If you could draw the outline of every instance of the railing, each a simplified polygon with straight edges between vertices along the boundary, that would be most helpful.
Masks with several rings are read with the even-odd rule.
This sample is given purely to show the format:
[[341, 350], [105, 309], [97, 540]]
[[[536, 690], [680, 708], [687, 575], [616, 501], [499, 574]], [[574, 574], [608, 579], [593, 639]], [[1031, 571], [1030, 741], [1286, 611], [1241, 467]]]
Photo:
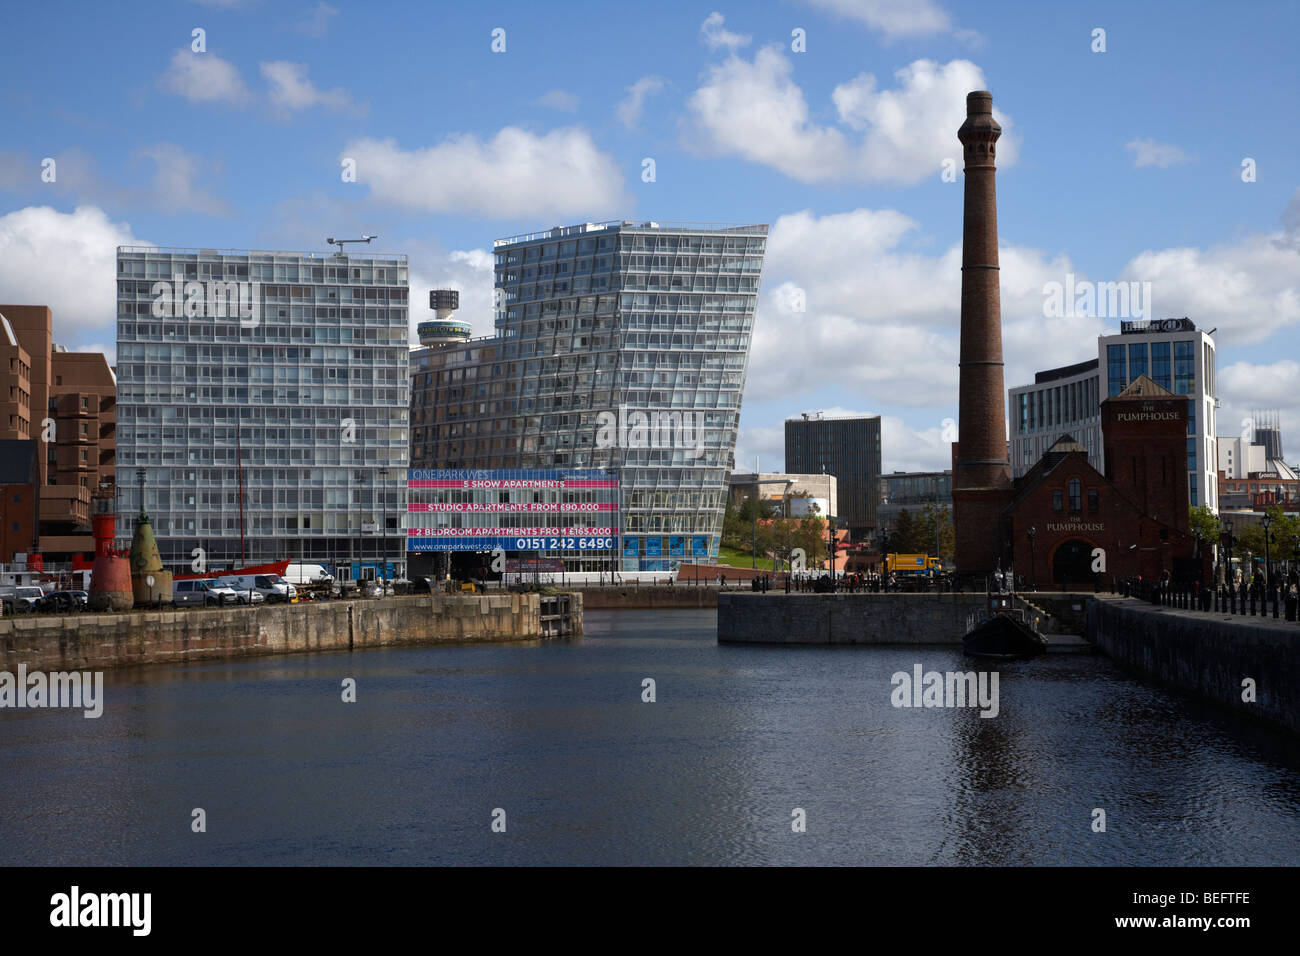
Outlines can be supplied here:
[[502, 246], [550, 238], [558, 239], [583, 235], [612, 228], [618, 228], [631, 231], [646, 230], [679, 230], [709, 232], [727, 232], [758, 235], [767, 235], [768, 224], [747, 224], [731, 222], [704, 222], [665, 220], [613, 220], [579, 224], [494, 240], [494, 248]]
[[1112, 593], [1162, 606], [1217, 615], [1267, 617], [1300, 623], [1300, 591], [1296, 574], [1292, 573], [1284, 580], [1272, 579], [1266, 587], [1263, 582], [1229, 584], [1207, 587], [1195, 582], [1148, 582], [1125, 579], [1112, 583]]
[[198, 248], [143, 246], [118, 246], [118, 253], [137, 254], [192, 255], [217, 257], [234, 256], [242, 257], [263, 256], [275, 256], [325, 260], [345, 258], [351, 260], [370, 259], [388, 264], [408, 264], [408, 257], [403, 254], [349, 254], [341, 257], [335, 252], [305, 252], [285, 250], [249, 250], [218, 248]]

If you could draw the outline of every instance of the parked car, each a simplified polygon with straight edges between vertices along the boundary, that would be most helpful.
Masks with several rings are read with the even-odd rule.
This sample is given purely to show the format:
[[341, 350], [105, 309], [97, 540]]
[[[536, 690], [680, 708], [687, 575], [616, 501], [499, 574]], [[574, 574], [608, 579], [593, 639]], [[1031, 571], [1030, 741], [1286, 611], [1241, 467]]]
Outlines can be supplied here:
[[4, 588], [0, 593], [4, 603], [4, 614], [19, 614], [30, 613], [38, 609], [38, 604], [44, 597], [44, 591], [39, 587], [32, 585], [21, 585]]
[[86, 608], [89, 596], [87, 591], [79, 590], [57, 590], [45, 595], [36, 601], [35, 609], [44, 612], [60, 612], [64, 613], [80, 611]]
[[234, 598], [233, 592], [224, 592], [207, 579], [188, 579], [174, 582], [172, 604], [177, 607], [198, 606], [212, 606], [232, 602]]
[[223, 594], [223, 603], [232, 603], [250, 605], [264, 603], [266, 597], [257, 591], [249, 588], [240, 586], [237, 579], [229, 579], [221, 578], [216, 583], [217, 587], [233, 594]]

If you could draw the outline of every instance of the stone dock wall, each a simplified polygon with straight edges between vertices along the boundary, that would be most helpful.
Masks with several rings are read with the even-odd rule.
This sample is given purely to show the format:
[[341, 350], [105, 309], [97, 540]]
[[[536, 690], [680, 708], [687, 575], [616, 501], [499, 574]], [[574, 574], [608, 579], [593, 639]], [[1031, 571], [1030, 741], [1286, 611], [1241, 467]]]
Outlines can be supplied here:
[[[1300, 626], [1292, 622], [1178, 610], [1129, 599], [1104, 597], [1087, 603], [1087, 633], [1103, 652], [1123, 666], [1143, 676], [1221, 704], [1247, 716], [1261, 719], [1300, 732]], [[1243, 701], [1243, 682], [1253, 680], [1255, 701]]]
[[987, 596], [977, 593], [835, 593], [831, 594], [724, 592], [718, 596], [718, 643], [829, 644], [959, 644], [972, 625], [987, 613]]
[[480, 595], [427, 595], [209, 609], [65, 615], [25, 615], [0, 619], [0, 670], [14, 671], [20, 662], [32, 670], [93, 670], [140, 664], [167, 663], [316, 651], [342, 651], [375, 647], [444, 643], [522, 641], [582, 632], [582, 594], [550, 595], [503, 593]]

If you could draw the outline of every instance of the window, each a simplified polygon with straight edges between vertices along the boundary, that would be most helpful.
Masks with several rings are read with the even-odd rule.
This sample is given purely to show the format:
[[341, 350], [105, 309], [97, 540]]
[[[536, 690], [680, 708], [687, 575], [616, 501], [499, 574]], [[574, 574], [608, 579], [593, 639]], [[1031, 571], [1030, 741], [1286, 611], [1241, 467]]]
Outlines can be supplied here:
[[1077, 512], [1082, 510], [1081, 480], [1076, 477], [1070, 479], [1068, 484], [1069, 496], [1069, 508], [1071, 512]]
[[1158, 384], [1167, 389], [1172, 389], [1170, 351], [1171, 345], [1168, 341], [1151, 343], [1151, 378]]
[[1054, 489], [1052, 493], [1052, 506], [1054, 511], [1058, 512], [1062, 511], [1062, 493], [1061, 489]]
[[1090, 513], [1095, 514], [1099, 512], [1099, 493], [1097, 489], [1088, 489], [1088, 509]]
[[1189, 395], [1193, 389], [1195, 366], [1194, 354], [1195, 350], [1195, 342], [1191, 340], [1174, 341], [1174, 386], [1173, 390], [1176, 394]]
[[1108, 396], [1117, 396], [1127, 384], [1126, 377], [1125, 347], [1121, 345], [1108, 345], [1107, 353]]
[[1196, 423], [1197, 401], [1194, 399], [1188, 399], [1188, 428], [1187, 435], [1196, 435]]
[[1148, 370], [1148, 349], [1146, 343], [1128, 345], [1128, 382], [1134, 381], [1139, 375], [1145, 375]]

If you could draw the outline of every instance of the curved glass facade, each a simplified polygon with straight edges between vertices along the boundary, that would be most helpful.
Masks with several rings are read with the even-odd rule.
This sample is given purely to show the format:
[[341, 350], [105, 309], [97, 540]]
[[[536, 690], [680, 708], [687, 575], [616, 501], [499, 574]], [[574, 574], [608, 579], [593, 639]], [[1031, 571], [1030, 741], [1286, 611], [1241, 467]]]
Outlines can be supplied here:
[[[717, 557], [730, 460], [733, 455], [768, 226], [622, 222], [575, 225], [495, 243], [496, 336], [458, 346], [423, 350], [413, 355], [413, 466], [447, 468], [600, 468], [618, 471], [620, 484], [619, 535], [623, 570], [670, 570], [683, 560], [672, 540], [686, 539], [687, 557], [706, 538], [710, 557]], [[574, 569], [597, 570], [574, 558]]]

